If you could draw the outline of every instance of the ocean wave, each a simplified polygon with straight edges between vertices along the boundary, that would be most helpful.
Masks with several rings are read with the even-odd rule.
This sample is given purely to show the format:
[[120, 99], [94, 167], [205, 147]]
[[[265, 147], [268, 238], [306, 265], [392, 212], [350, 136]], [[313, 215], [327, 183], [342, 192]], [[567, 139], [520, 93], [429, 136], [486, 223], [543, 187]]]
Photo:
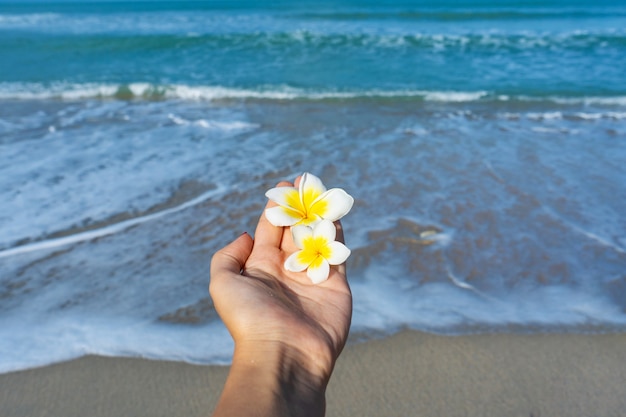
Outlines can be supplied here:
[[608, 111], [585, 112], [577, 111], [570, 112], [552, 111], [545, 112], [530, 112], [526, 113], [514, 112], [506, 112], [498, 113], [499, 118], [507, 120], [519, 120], [524, 118], [536, 122], [542, 122], [552, 120], [593, 121], [604, 120], [612, 120], [616, 121], [626, 119], [626, 112]]
[[[498, 95], [495, 99], [499, 101], [522, 102], [537, 103], [541, 102], [564, 105], [579, 105], [592, 106], [596, 105], [601, 106], [615, 106], [619, 107], [626, 106], [626, 95], [602, 96], [572, 96], [568, 97], [551, 95], [539, 95], [535, 96], [527, 95], [520, 95], [516, 96], [510, 95]], [[614, 115], [619, 115], [619, 113], [614, 113]]]
[[[384, 21], [407, 22], [438, 22], [449, 23], [469, 21], [503, 21], [559, 19], [591, 19], [620, 18], [626, 16], [626, 8], [622, 7], [588, 8], [555, 7], [549, 8], [443, 8], [398, 9], [392, 8], [345, 9], [298, 12], [279, 12], [265, 14], [250, 12], [240, 13], [238, 17], [215, 10], [142, 10], [126, 11], [110, 9], [105, 17], [87, 8], [80, 13], [54, 12], [45, 11], [30, 13], [8, 13], [0, 14], [0, 29], [40, 30], [60, 30], [64, 31], [81, 30], [97, 31], [136, 30], [161, 32], [175, 28], [174, 24], [183, 22], [194, 27], [201, 27], [202, 22], [227, 19], [259, 24], [268, 23], [268, 16], [273, 16], [274, 23], [281, 22], [351, 22], [358, 23]], [[97, 22], [99, 27], [91, 26]], [[110, 19], [111, 13], [116, 18]]]
[[447, 9], [443, 8], [439, 9], [425, 8], [418, 10], [408, 10], [404, 9], [394, 10], [377, 9], [346, 11], [326, 11], [299, 13], [293, 15], [292, 18], [317, 20], [348, 21], [388, 20], [390, 19], [402, 21], [441, 21], [446, 22], [509, 20], [530, 19], [534, 20], [541, 19], [566, 19], [610, 18], [626, 16], [626, 9], [618, 7], [596, 8], [578, 8], [574, 7], [562, 8], [500, 8], [496, 7], [479, 9], [473, 8]]
[[28, 28], [36, 28], [43, 24], [49, 24], [55, 22], [63, 16], [56, 13], [33, 13], [31, 14], [0, 14], [0, 28], [5, 29]]
[[[295, 88], [287, 85], [269, 86], [262, 86], [255, 88], [234, 88], [222, 86], [175, 84], [169, 85], [161, 85], [146, 83], [115, 84], [111, 83], [69, 83], [61, 82], [48, 84], [40, 83], [6, 83], [0, 83], [0, 100], [64, 100], [68, 101], [81, 100], [171, 100], [194, 101], [247, 100], [289, 101], [294, 100], [324, 101], [331, 100], [392, 99], [448, 103], [481, 102], [541, 102], [566, 105], [626, 106], [626, 95], [606, 96], [576, 96], [568, 97], [544, 95], [506, 95], [482, 90], [474, 91], [446, 91], [411, 89], [366, 89], [356, 90], [314, 89]], [[611, 118], [623, 118], [623, 113], [619, 112], [606, 113]], [[580, 118], [588, 117], [581, 113]], [[552, 117], [543, 114], [542, 118]]]
[[[583, 49], [611, 47], [621, 49], [626, 48], [626, 31], [618, 22], [583, 30], [546, 31], [529, 27], [517, 30], [508, 27], [507, 19], [512, 19], [516, 16], [546, 16], [545, 12], [510, 11], [506, 12], [483, 12], [470, 9], [452, 12], [409, 12], [390, 15], [349, 13], [292, 15], [286, 14], [267, 15], [241, 14], [236, 16], [202, 12], [194, 14], [188, 12], [131, 14], [127, 13], [116, 13], [112, 15], [43, 13], [23, 14], [0, 14], [0, 30], [16, 30], [34, 33], [71, 34], [69, 41], [74, 49], [93, 48], [93, 36], [108, 36], [105, 45], [115, 44], [119, 48], [166, 47], [181, 48], [202, 46], [224, 48], [272, 48], [305, 47], [316, 49], [357, 48], [450, 49], [460, 48], [466, 49], [530, 50], [541, 48]], [[504, 19], [501, 25], [477, 31], [470, 28], [466, 30], [430, 29], [424, 31], [414, 27], [402, 27], [402, 19], [415, 16], [443, 20], [446, 25], [457, 19]], [[393, 30], [379, 22], [358, 25], [360, 15], [386, 22], [397, 22], [400, 26]], [[588, 17], [597, 17], [594, 13], [614, 18], [626, 16], [626, 8], [613, 12], [609, 9], [591, 13]], [[348, 19], [353, 23], [342, 25], [317, 23], [315, 17]], [[561, 19], [567, 18], [568, 12], [556, 9], [546, 15]]]
[[208, 3], [196, 2], [191, 8], [183, 6], [175, 10], [165, 4], [160, 10], [154, 2], [143, 7], [139, 4], [123, 7], [110, 4], [102, 8], [79, 4], [73, 5], [72, 9], [47, 6], [36, 11], [32, 8], [19, 10], [15, 9], [0, 15], [0, 29], [13, 29], [43, 31], [50, 30], [72, 31], [85, 30], [92, 32], [128, 30], [158, 32], [169, 31], [183, 23], [189, 27], [200, 28], [207, 23], [232, 21], [234, 26], [244, 23], [256, 27], [299, 24], [309, 22], [334, 24], [338, 23], [359, 25], [390, 21], [400, 23], [433, 22], [448, 23], [481, 21], [486, 22], [534, 21], [551, 20], [596, 20], [621, 18], [626, 16], [626, 8], [622, 6], [594, 7], [573, 6], [549, 7], [476, 7], [471, 5], [440, 7], [425, 6], [401, 7], [338, 7], [309, 10], [265, 8], [256, 4], [251, 8], [238, 8], [237, 15], [230, 13], [222, 7], [212, 8]]
[[463, 102], [480, 100], [490, 94], [485, 91], [464, 92], [458, 91], [389, 90], [380, 90], [376, 89], [352, 91], [318, 90], [296, 88], [288, 86], [269, 86], [252, 89], [217, 86], [167, 85], [157, 85], [146, 83], [114, 84], [81, 83], [55, 83], [51, 84], [29, 83], [0, 83], [0, 100], [45, 100], [49, 99], [72, 100], [95, 99], [141, 99], [152, 100], [175, 99], [193, 101], [205, 101], [239, 99], [281, 100], [312, 100], [378, 98], [414, 98], [426, 101], [449, 102]]

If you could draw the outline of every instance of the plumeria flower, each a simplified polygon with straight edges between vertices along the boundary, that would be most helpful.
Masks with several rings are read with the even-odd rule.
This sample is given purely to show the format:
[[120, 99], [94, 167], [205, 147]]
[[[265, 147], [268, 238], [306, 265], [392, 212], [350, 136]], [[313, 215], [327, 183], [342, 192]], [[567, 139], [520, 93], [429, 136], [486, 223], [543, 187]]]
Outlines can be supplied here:
[[327, 190], [319, 178], [309, 173], [303, 173], [298, 188], [292, 187], [276, 187], [265, 192], [268, 198], [279, 205], [265, 210], [265, 214], [268, 220], [275, 226], [314, 225], [322, 219], [336, 221], [348, 213], [352, 207], [354, 199], [342, 189], [338, 188]]
[[330, 272], [330, 265], [338, 265], [346, 261], [351, 251], [341, 242], [335, 241], [336, 233], [336, 228], [332, 221], [328, 220], [320, 220], [313, 228], [303, 225], [298, 225], [291, 228], [294, 243], [299, 250], [288, 257], [284, 265], [286, 270], [294, 272], [301, 272], [307, 269], [307, 275], [315, 285], [327, 280]]

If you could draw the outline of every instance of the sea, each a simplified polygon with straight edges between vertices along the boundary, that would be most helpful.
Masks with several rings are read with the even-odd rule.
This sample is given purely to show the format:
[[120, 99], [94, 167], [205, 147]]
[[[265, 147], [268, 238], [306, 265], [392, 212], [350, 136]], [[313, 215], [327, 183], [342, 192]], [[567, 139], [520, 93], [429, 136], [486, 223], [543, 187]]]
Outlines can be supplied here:
[[307, 171], [319, 176], [328, 187], [342, 187], [356, 199], [352, 211], [342, 220], [349, 248], [348, 275], [355, 302], [350, 344], [408, 329], [448, 335], [494, 332], [626, 332], [626, 1], [612, 0], [274, 1], [0, 1], [0, 373], [38, 367], [90, 354], [170, 360], [204, 364], [228, 364], [233, 345], [207, 292], [211, 254], [246, 230], [251, 234], [266, 202], [265, 190]]

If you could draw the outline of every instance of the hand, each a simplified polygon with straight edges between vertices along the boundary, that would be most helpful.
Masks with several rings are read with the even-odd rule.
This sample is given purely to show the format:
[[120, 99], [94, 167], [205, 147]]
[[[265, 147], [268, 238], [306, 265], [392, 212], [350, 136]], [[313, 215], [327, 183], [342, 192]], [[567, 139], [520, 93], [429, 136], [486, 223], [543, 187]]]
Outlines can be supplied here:
[[[352, 310], [352, 298], [346, 277], [345, 263], [331, 268], [329, 279], [317, 285], [312, 284], [304, 272], [295, 273], [285, 270], [283, 265], [286, 258], [297, 250], [292, 239], [290, 229], [272, 226], [262, 213], [257, 226], [254, 240], [245, 233], [215, 254], [212, 261], [210, 291], [216, 309], [234, 339], [235, 345], [233, 364], [224, 395], [242, 390], [259, 389], [250, 381], [251, 373], [260, 377], [261, 383], [276, 387], [286, 396], [290, 395], [284, 388], [294, 389], [300, 404], [296, 408], [306, 407], [307, 395], [311, 395], [310, 401], [320, 401], [336, 360], [344, 346], [348, 335]], [[341, 225], [337, 222], [337, 240], [344, 241]], [[220, 405], [230, 404], [223, 395]], [[218, 406], [216, 412], [227, 408]], [[275, 203], [269, 202], [267, 208], [272, 207]], [[291, 186], [288, 182], [278, 186]], [[282, 407], [291, 407], [283, 402]], [[309, 394], [303, 395], [302, 388]], [[293, 386], [285, 386], [286, 381]]]

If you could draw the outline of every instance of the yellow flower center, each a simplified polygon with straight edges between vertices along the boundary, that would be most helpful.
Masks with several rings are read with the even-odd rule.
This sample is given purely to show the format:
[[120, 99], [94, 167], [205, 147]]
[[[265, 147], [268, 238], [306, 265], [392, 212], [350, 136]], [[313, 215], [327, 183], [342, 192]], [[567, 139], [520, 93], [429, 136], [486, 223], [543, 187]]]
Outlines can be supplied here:
[[323, 237], [308, 237], [303, 240], [303, 244], [304, 248], [298, 253], [298, 260], [303, 264], [309, 265], [309, 267], [314, 268], [319, 267], [324, 259], [330, 258], [331, 250], [328, 244], [328, 240]]
[[327, 211], [328, 202], [323, 200], [313, 203], [320, 194], [314, 188], [304, 189], [301, 197], [297, 190], [290, 191], [286, 196], [286, 202], [291, 207], [283, 207], [292, 217], [302, 218], [297, 224], [309, 225], [321, 219]]

